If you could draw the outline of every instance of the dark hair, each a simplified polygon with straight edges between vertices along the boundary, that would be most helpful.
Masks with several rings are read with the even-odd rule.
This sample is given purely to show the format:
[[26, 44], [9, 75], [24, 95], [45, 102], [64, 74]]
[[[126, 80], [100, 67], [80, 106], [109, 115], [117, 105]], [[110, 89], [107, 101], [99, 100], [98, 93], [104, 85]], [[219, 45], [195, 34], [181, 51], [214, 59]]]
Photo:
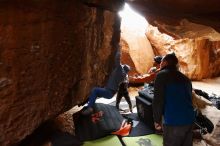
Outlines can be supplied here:
[[163, 58], [162, 61], [166, 61], [168, 63], [168, 67], [175, 67], [176, 68], [178, 63], [178, 59], [175, 54], [176, 53], [168, 53], [170, 54], [166, 54]]
[[128, 73], [131, 69], [131, 67], [129, 65], [125, 64], [123, 66], [123, 71], [124, 69], [125, 73]]
[[162, 56], [156, 56], [155, 55], [154, 60], [157, 64], [160, 64], [162, 60]]

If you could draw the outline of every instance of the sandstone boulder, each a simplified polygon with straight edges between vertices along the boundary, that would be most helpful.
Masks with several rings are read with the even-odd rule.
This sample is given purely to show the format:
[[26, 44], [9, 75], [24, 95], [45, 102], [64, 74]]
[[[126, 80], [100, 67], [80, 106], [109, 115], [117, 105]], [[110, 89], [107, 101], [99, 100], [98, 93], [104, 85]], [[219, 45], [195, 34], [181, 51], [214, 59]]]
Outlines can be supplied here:
[[123, 30], [122, 28], [121, 40], [120, 45], [121, 43], [122, 51], [122, 55], [121, 62], [130, 65], [132, 69], [129, 74], [131, 75], [138, 74], [143, 74], [147, 73], [150, 68], [151, 68], [153, 64], [153, 60], [154, 54], [152, 47], [149, 41], [145, 35], [141, 35], [140, 33], [124, 28]]
[[116, 13], [97, 8], [88, 7], [78, 0], [69, 1], [51, 0], [39, 1], [32, 0], [20, 2], [16, 1], [11, 2], [1, 1], [1, 6], [0, 17], [1, 21], [0, 28], [0, 119], [0, 146], [7, 146], [12, 145], [23, 139], [30, 134], [43, 122], [49, 119], [53, 118], [67, 110], [74, 105], [79, 104], [86, 100], [88, 94], [93, 86], [102, 86], [107, 76], [111, 69], [114, 58], [115, 46], [119, 43], [120, 33], [120, 22], [114, 23], [118, 18]]
[[180, 70], [185, 74], [191, 79], [196, 80], [200, 80], [204, 78], [209, 78], [217, 76], [220, 74], [219, 66], [220, 64], [220, 51], [219, 47], [220, 43], [220, 34], [210, 27], [198, 24], [192, 23], [184, 19], [179, 26], [159, 25], [157, 26], [161, 29], [167, 34], [161, 33], [156, 27], [150, 26], [147, 33], [147, 36], [151, 43], [155, 47], [155, 51], [162, 55], [171, 52], [175, 52], [175, 53], [179, 59], [180, 63]]

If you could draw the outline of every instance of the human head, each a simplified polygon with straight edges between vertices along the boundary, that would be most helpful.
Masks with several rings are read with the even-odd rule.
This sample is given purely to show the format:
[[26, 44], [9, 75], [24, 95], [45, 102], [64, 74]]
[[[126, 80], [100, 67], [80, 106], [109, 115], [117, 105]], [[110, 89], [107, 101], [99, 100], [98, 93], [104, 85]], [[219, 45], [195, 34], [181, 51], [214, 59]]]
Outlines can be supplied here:
[[125, 64], [124, 63], [123, 68], [124, 72], [127, 73], [131, 70], [131, 67], [129, 65]]
[[162, 56], [155, 56], [154, 59], [154, 66], [156, 66], [160, 65], [162, 58]]
[[177, 69], [178, 60], [175, 54], [176, 53], [168, 53], [170, 54], [166, 54], [162, 59], [160, 66], [162, 68], [167, 67], [175, 69]]

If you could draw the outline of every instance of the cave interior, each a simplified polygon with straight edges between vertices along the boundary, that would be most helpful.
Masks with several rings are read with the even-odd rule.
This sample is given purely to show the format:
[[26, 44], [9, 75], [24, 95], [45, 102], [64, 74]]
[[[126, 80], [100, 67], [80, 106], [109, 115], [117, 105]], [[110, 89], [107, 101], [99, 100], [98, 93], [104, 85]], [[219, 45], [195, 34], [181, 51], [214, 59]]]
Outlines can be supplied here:
[[[158, 55], [162, 56], [173, 51], [179, 59], [179, 67], [181, 72], [191, 79], [194, 87], [205, 91], [210, 94], [220, 95], [220, 3], [216, 0], [196, 0], [192, 1], [188, 0], [159, 0], [155, 1], [151, 0], [105, 0], [101, 1], [95, 0], [67, 0], [63, 1], [55, 0], [42, 0], [38, 1], [34, 0], [18, 2], [18, 0], [12, 1], [0, 0], [0, 7], [0, 110], [0, 145], [7, 146], [15, 145], [24, 146], [51, 146], [50, 137], [58, 129], [74, 135], [73, 115], [81, 108], [77, 106], [85, 103], [89, 94], [91, 89], [95, 86], [104, 86], [113, 68], [114, 61], [114, 57], [117, 47], [120, 46], [121, 52], [121, 63], [130, 65], [132, 69], [129, 73], [130, 76], [146, 74], [153, 64], [153, 58]], [[212, 121], [215, 125], [219, 125], [220, 121], [219, 110], [208, 107], [204, 112]], [[208, 135], [207, 141], [211, 145], [216, 145], [220, 144], [220, 140], [218, 136], [220, 129], [217, 127], [212, 134]], [[132, 96], [138, 93], [136, 87], [131, 89]]]

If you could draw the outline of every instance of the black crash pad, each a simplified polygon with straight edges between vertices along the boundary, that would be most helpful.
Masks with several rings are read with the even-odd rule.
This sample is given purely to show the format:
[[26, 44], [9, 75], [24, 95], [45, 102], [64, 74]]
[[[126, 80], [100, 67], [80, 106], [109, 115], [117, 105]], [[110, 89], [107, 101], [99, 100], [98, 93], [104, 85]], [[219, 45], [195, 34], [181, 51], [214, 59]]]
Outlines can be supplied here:
[[123, 117], [131, 121], [132, 119], [132, 128], [130, 134], [129, 133], [128, 137], [133, 137], [146, 135], [153, 134], [155, 133], [154, 129], [153, 129], [149, 126], [142, 120], [140, 118], [137, 113], [132, 113], [130, 114], [124, 114]]
[[55, 132], [51, 137], [52, 146], [81, 146], [84, 144], [80, 141], [74, 136], [68, 133], [60, 132]]
[[94, 140], [100, 138], [104, 137], [120, 129], [121, 124], [124, 119], [120, 114], [116, 108], [117, 107], [105, 104], [100, 103], [96, 103], [94, 107], [94, 113], [101, 111], [103, 112], [103, 116], [96, 122], [94, 123], [92, 120], [92, 116], [90, 115], [86, 116], [80, 115], [75, 123], [75, 128], [76, 136], [82, 141]]

